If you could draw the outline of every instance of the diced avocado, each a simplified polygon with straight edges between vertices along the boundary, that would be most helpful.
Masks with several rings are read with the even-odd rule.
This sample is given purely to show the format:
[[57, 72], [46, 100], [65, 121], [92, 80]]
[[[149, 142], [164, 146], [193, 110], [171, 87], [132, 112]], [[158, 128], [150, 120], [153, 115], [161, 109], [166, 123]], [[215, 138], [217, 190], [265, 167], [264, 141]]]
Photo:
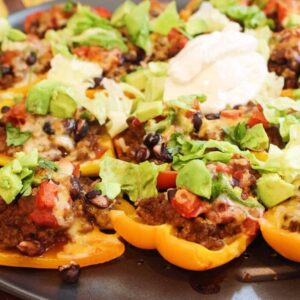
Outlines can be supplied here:
[[20, 173], [22, 171], [22, 167], [21, 163], [17, 160], [15, 160], [17, 159], [13, 160], [11, 164], [12, 172], [15, 173]]
[[32, 151], [27, 153], [21, 152], [20, 152], [16, 154], [16, 158], [19, 162], [23, 168], [34, 168], [38, 166], [38, 153], [37, 149], [35, 149]]
[[257, 180], [257, 191], [261, 201], [266, 207], [270, 208], [284, 201], [294, 195], [296, 191], [295, 186], [291, 184], [286, 182], [277, 174], [266, 174]]
[[240, 143], [243, 148], [245, 148], [258, 151], [267, 149], [269, 146], [269, 139], [267, 134], [262, 124], [258, 124], [247, 130], [245, 135], [242, 139]]
[[29, 92], [26, 102], [26, 108], [28, 112], [35, 114], [42, 115], [46, 115], [48, 112], [50, 103], [54, 89], [58, 87], [61, 84], [57, 81], [53, 80], [43, 80], [32, 87], [32, 88]]
[[162, 115], [163, 111], [163, 106], [162, 102], [156, 101], [154, 102], [140, 102], [137, 107], [137, 109], [135, 113], [135, 116], [142, 122], [152, 119], [158, 116]]
[[9, 28], [11, 29], [8, 32], [8, 39], [12, 41], [24, 41], [26, 39], [26, 35], [21, 31], [13, 28]]
[[147, 83], [145, 89], [145, 97], [146, 101], [151, 101], [162, 100], [163, 98], [164, 89], [165, 81], [165, 77], [158, 77], [150, 76], [147, 81]]
[[50, 114], [58, 118], [71, 118], [75, 112], [77, 107], [77, 105], [75, 101], [62, 89], [58, 89], [54, 91], [52, 99], [50, 103]]
[[199, 160], [193, 160], [188, 163], [181, 169], [179, 171], [176, 180], [176, 186], [185, 188], [191, 192], [197, 195], [202, 196], [208, 199], [210, 198], [212, 190], [212, 177], [209, 171], [206, 167], [203, 161]]
[[140, 69], [136, 71], [128, 74], [124, 77], [124, 81], [129, 84], [135, 87], [140, 90], [144, 90], [146, 86], [147, 80], [147, 73], [149, 73], [149, 70], [145, 69]]
[[8, 204], [10, 204], [20, 192], [22, 188], [22, 182], [18, 175], [17, 175], [12, 172], [11, 166], [6, 166], [0, 169], [0, 195], [4, 201]]

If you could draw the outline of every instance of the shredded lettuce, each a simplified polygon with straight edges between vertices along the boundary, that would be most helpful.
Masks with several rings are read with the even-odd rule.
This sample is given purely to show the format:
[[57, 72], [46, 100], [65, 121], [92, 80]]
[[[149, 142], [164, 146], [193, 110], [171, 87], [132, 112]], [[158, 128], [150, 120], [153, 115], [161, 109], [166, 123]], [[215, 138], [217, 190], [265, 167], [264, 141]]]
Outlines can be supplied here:
[[[221, 141], [211, 140], [207, 141], [197, 140], [190, 140], [186, 138], [180, 133], [176, 133], [172, 135], [170, 140], [167, 146], [169, 151], [172, 153], [173, 157], [173, 164], [172, 162], [173, 169], [178, 170], [182, 168], [186, 164], [190, 161], [196, 159], [205, 159], [209, 160], [211, 156], [207, 155], [208, 150], [212, 149], [215, 152], [225, 153], [233, 155], [234, 154], [239, 154], [244, 157], [248, 158], [253, 164], [258, 164], [257, 160], [254, 155], [248, 151], [244, 151], [240, 150], [237, 146], [225, 141]], [[218, 156], [214, 153], [213, 160], [215, 161]], [[221, 154], [219, 157], [222, 159], [224, 158]]]
[[216, 9], [208, 2], [203, 2], [197, 12], [191, 16], [185, 26], [185, 29], [188, 34], [194, 36], [202, 33], [206, 33], [223, 30], [226, 25], [231, 21], [222, 13], [217, 9]]
[[147, 54], [151, 53], [152, 49], [150, 38], [150, 20], [149, 16], [150, 6], [150, 1], [146, 0], [137, 5], [135, 5], [125, 17], [125, 26], [127, 27], [128, 33], [133, 42], [138, 46], [145, 50]]
[[98, 187], [104, 195], [114, 198], [122, 194], [128, 195], [131, 201], [135, 201], [139, 199], [151, 197], [157, 195], [156, 181], [159, 171], [164, 170], [167, 165], [157, 165], [147, 161], [140, 164], [136, 164], [127, 162], [106, 156], [101, 162], [100, 167], [100, 176], [102, 180]]
[[256, 198], [252, 197], [249, 198], [245, 200], [241, 197], [242, 190], [238, 187], [232, 187], [229, 178], [225, 175], [221, 173], [219, 173], [218, 177], [213, 181], [212, 188], [212, 199], [216, 199], [218, 197], [222, 195], [226, 195], [229, 199], [239, 204], [252, 208], [263, 208], [263, 206], [258, 202]]
[[22, 31], [12, 28], [7, 19], [3, 18], [0, 18], [0, 43], [1, 43], [6, 39], [11, 40], [9, 41], [17, 42], [26, 40], [26, 36]]
[[50, 44], [53, 55], [61, 54], [67, 57], [71, 57], [72, 55], [69, 49], [69, 45], [71, 37], [71, 32], [67, 30], [62, 30], [58, 31], [52, 30], [48, 30], [46, 33], [45, 38]]
[[262, 172], [272, 173], [276, 173], [280, 175], [283, 179], [289, 183], [292, 183], [296, 180], [300, 178], [300, 155], [299, 157], [300, 149], [300, 124], [297, 124], [290, 126], [290, 140], [284, 149], [281, 149], [274, 145], [270, 145], [270, 148], [268, 154], [268, 159], [264, 162], [260, 162], [259, 165], [252, 166]]
[[10, 123], [6, 124], [6, 142], [7, 146], [19, 146], [24, 144], [31, 136], [32, 135], [31, 132], [26, 131], [22, 132], [19, 128], [15, 127]]
[[152, 20], [150, 25], [151, 29], [151, 31], [158, 33], [162, 35], [168, 35], [172, 28], [178, 28], [182, 26], [183, 22], [180, 18], [178, 12], [177, 13], [176, 2], [174, 1], [170, 3], [169, 3], [165, 10], [156, 18]]
[[135, 6], [135, 4], [130, 0], [126, 0], [123, 4], [116, 9], [113, 14], [111, 20], [111, 24], [117, 27], [120, 27], [125, 26], [125, 18]]
[[231, 19], [235, 21], [239, 22], [243, 24], [245, 28], [250, 28], [254, 29], [259, 27], [268, 26], [273, 27], [274, 25], [273, 21], [267, 18], [263, 11], [256, 5], [247, 6], [239, 5], [237, 0], [210, 0], [214, 7], [218, 9], [225, 14]]
[[88, 46], [98, 46], [103, 47], [107, 49], [118, 48], [122, 51], [125, 52], [127, 51], [127, 47], [124, 42], [120, 33], [116, 30], [107, 29], [99, 28], [90, 28], [85, 31], [79, 35], [75, 36], [72, 38], [72, 42], [79, 45]]

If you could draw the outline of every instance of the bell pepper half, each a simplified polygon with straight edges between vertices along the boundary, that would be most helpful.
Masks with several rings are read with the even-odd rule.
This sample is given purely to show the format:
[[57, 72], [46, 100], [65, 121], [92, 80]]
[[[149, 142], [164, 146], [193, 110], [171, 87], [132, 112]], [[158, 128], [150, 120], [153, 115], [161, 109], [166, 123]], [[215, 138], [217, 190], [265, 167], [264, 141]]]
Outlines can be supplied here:
[[110, 261], [121, 256], [125, 250], [124, 244], [118, 239], [118, 234], [105, 234], [96, 229], [92, 231], [84, 234], [77, 232], [72, 242], [69, 242], [59, 249], [55, 247], [49, 250], [39, 257], [33, 257], [25, 256], [15, 251], [0, 251], [0, 265], [4, 266], [49, 269], [56, 269], [60, 266], [68, 264], [73, 261], [83, 267], [103, 263]]
[[285, 212], [284, 207], [297, 200], [290, 200], [285, 203], [279, 205], [269, 210], [265, 213], [263, 218], [260, 223], [260, 227], [263, 237], [268, 244], [277, 252], [284, 257], [288, 259], [293, 261], [300, 262], [300, 234], [297, 232], [292, 232], [282, 228], [282, 221], [283, 219], [282, 212]]
[[172, 226], [166, 224], [153, 226], [144, 224], [138, 221], [137, 217], [132, 206], [130, 213], [118, 210], [112, 210], [110, 213], [111, 220], [114, 228], [119, 235], [129, 243], [136, 247], [143, 249], [155, 249], [169, 262], [177, 266], [185, 269], [199, 271], [211, 269], [224, 264], [241, 255], [246, 249], [253, 238], [244, 234], [239, 234], [225, 241], [226, 245], [221, 250], [210, 250], [199, 244], [184, 240], [175, 236], [172, 231]]

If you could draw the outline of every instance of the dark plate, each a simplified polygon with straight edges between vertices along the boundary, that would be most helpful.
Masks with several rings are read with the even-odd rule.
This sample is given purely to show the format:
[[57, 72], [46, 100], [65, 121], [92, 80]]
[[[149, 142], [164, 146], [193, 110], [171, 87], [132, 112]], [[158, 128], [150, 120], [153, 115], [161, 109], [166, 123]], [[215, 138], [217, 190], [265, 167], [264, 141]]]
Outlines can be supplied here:
[[[128, 245], [124, 256], [112, 262], [83, 269], [79, 284], [75, 285], [62, 284], [57, 271], [0, 267], [0, 289], [25, 299], [115, 299], [137, 299], [141, 300], [156, 299], [223, 299], [298, 299], [300, 292], [300, 265], [286, 260], [275, 254], [259, 237], [249, 248], [243, 256], [224, 266], [211, 271], [201, 272], [186, 271], [167, 264], [155, 251], [142, 251]], [[10, 17], [11, 23], [15, 26], [21, 27], [25, 16], [29, 13], [50, 6], [48, 4], [18, 12]], [[83, 1], [91, 4], [104, 6], [113, 9], [122, 1], [100, 0], [102, 1]], [[180, 5], [187, 1], [178, 1]]]

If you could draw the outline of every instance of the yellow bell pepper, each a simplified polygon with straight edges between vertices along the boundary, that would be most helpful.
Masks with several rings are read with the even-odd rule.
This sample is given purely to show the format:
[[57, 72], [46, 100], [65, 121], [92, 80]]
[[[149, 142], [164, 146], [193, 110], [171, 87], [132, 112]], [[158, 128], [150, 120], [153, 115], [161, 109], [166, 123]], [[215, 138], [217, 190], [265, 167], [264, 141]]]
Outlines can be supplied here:
[[249, 244], [252, 240], [252, 238], [243, 233], [239, 234], [232, 238], [225, 240], [226, 245], [222, 249], [214, 251], [210, 250], [203, 246], [177, 237], [173, 234], [171, 226], [166, 224], [153, 226], [140, 223], [137, 218], [135, 212], [124, 213], [124, 211], [112, 210], [110, 213], [111, 220], [114, 228], [119, 235], [128, 242], [136, 247], [143, 249], [155, 249], [169, 262], [177, 266], [185, 269], [199, 271], [211, 269], [224, 264], [241, 255], [246, 249]]
[[282, 89], [281, 95], [282, 97], [286, 97], [293, 98], [293, 89], [284, 89], [283, 91]]
[[13, 158], [2, 154], [0, 154], [0, 166], [4, 166], [9, 163], [12, 159]]
[[293, 261], [300, 262], [300, 234], [297, 232], [291, 232], [282, 228], [283, 216], [285, 212], [285, 207], [291, 206], [298, 200], [290, 200], [286, 202], [268, 210], [265, 214], [263, 218], [260, 223], [260, 228], [264, 239], [273, 249], [284, 257]]
[[15, 251], [0, 251], [0, 265], [4, 266], [34, 268], [49, 269], [56, 269], [60, 266], [68, 264], [72, 261], [76, 262], [82, 267], [108, 262], [122, 255], [125, 250], [124, 244], [119, 240], [118, 235], [105, 234], [96, 229], [86, 234], [77, 234], [75, 240], [66, 244], [60, 249], [56, 249], [55, 248], [49, 250], [39, 257], [31, 257], [25, 256]]
[[203, 246], [177, 237], [172, 232], [172, 227], [169, 225], [165, 225], [157, 230], [156, 241], [156, 247], [159, 253], [169, 262], [179, 267], [190, 270], [201, 271], [211, 269], [225, 264], [237, 257], [239, 257], [246, 249], [252, 239], [245, 234], [240, 234], [234, 237], [235, 238], [219, 250], [210, 250]]

